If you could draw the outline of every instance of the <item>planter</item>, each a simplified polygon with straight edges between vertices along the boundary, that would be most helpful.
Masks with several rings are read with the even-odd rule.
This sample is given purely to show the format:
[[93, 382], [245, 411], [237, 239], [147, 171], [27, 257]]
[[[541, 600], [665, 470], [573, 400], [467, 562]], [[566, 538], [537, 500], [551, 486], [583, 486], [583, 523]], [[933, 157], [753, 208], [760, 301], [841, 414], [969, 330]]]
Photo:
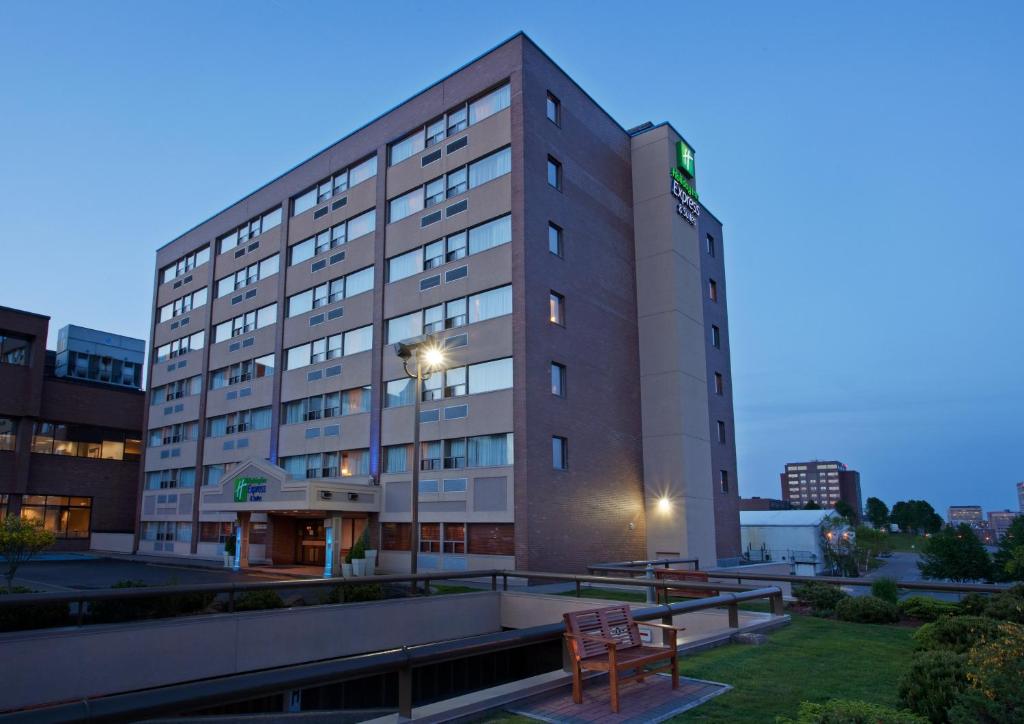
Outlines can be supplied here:
[[366, 559], [366, 575], [373, 576], [375, 573], [377, 558], [377, 549], [369, 549], [365, 551]]
[[343, 578], [351, 578], [353, 575], [353, 565], [350, 563], [342, 563], [342, 574]]
[[365, 576], [366, 560], [364, 559], [353, 559], [352, 564], [353, 568], [353, 572], [356, 577]]

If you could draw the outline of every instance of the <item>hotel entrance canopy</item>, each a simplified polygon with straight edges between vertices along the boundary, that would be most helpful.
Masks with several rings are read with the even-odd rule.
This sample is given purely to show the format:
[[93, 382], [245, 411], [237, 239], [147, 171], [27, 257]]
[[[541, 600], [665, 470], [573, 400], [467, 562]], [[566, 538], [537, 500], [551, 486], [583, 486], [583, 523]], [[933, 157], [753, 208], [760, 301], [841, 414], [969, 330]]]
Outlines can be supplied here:
[[312, 513], [322, 512], [325, 517], [338, 512], [377, 513], [380, 509], [381, 488], [373, 483], [370, 478], [353, 478], [352, 482], [339, 478], [295, 480], [284, 469], [265, 460], [254, 458], [241, 463], [218, 483], [201, 489], [200, 511], [207, 513], [219, 512]]

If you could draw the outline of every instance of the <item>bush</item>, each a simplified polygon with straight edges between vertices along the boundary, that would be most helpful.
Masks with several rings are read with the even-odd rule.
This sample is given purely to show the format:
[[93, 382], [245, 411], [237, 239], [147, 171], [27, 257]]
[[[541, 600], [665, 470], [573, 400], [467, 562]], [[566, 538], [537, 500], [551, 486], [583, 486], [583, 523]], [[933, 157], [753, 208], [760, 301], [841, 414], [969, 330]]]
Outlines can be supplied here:
[[816, 615], [831, 615], [840, 601], [850, 597], [837, 586], [818, 582], [809, 582], [802, 584], [794, 585], [792, 590], [794, 595], [800, 603], [809, 606]]
[[947, 650], [956, 653], [965, 653], [972, 647], [1000, 636], [999, 622], [989, 618], [963, 615], [956, 617], [944, 617], [920, 627], [912, 636], [919, 650]]
[[873, 581], [871, 587], [871, 594], [875, 597], [893, 604], [897, 604], [899, 597], [899, 589], [896, 580], [891, 578], [883, 577]]
[[879, 624], [894, 623], [899, 621], [899, 610], [895, 604], [889, 602], [873, 596], [865, 597], [849, 597], [839, 602], [836, 607], [836, 615], [841, 620], [860, 623], [874, 623]]
[[320, 602], [326, 604], [362, 602], [380, 600], [385, 597], [382, 586], [378, 584], [360, 584], [358, 585], [343, 585], [336, 586], [320, 596]]
[[988, 605], [989, 597], [980, 593], [970, 593], [963, 597], [959, 604], [961, 611], [966, 614], [974, 616], [979, 616], [983, 615], [985, 607]]
[[235, 612], [284, 608], [285, 605], [283, 600], [277, 592], [272, 590], [261, 590], [244, 592], [236, 597], [234, 607]]
[[946, 650], [929, 650], [917, 652], [909, 668], [901, 678], [899, 684], [899, 698], [909, 709], [933, 722], [948, 722], [947, 712], [956, 701], [960, 691], [966, 687], [965, 655]]
[[1024, 598], [1019, 597], [1011, 592], [995, 594], [990, 597], [983, 611], [984, 616], [1004, 621], [1008, 621], [1024, 625]]
[[834, 699], [824, 704], [808, 702], [801, 702], [796, 720], [779, 719], [780, 722], [790, 722], [794, 724], [877, 724], [881, 722], [888, 724], [927, 724], [927, 720], [905, 710], [899, 710], [862, 701]]
[[938, 600], [927, 596], [913, 596], [898, 602], [898, 607], [901, 613], [908, 617], [927, 622], [935, 621], [943, 616], [953, 616], [960, 615], [962, 608], [956, 603]]
[[949, 719], [956, 724], [973, 724], [977, 722], [993, 722], [1001, 724], [1021, 721], [1024, 702], [1024, 628], [1010, 623], [1004, 623], [999, 626], [1000, 635], [988, 642], [975, 647], [967, 654], [965, 676], [968, 685], [960, 691], [955, 703], [949, 711]]
[[[30, 605], [13, 608], [0, 608], [0, 632], [5, 632], [38, 629], [70, 625], [68, 604], [51, 603]], [[0, 595], [11, 593], [16, 594], [31, 593], [36, 592], [31, 589], [19, 586], [15, 586], [10, 592], [4, 587], [0, 587]]]
[[[160, 594], [158, 588], [152, 596], [122, 600], [112, 600], [96, 601], [90, 605], [90, 621], [96, 623], [106, 623], [125, 622], [157, 618], [165, 618], [196, 613], [207, 609], [215, 598], [214, 594], [199, 593], [181, 594]], [[114, 589], [149, 588], [149, 584], [136, 580], [122, 580], [110, 587]]]

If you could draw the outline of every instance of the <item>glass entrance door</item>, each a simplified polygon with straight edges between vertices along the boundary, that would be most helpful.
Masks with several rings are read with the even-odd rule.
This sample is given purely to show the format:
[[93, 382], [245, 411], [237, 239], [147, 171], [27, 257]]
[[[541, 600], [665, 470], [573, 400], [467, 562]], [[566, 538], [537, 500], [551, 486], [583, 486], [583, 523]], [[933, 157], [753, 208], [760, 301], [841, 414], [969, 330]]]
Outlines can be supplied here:
[[297, 535], [298, 549], [296, 559], [301, 564], [322, 566], [325, 560], [326, 538], [326, 531], [323, 519], [302, 519], [297, 522]]

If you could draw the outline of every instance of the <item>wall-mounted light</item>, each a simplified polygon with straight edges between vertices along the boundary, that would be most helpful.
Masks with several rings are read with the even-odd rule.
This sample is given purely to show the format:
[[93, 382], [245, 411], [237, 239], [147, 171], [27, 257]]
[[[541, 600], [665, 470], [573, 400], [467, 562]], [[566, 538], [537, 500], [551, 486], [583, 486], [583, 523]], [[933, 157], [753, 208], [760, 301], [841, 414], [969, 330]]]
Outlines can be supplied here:
[[672, 505], [671, 502], [667, 496], [662, 496], [658, 501], [657, 507], [659, 512], [663, 514], [667, 514], [671, 512]]

